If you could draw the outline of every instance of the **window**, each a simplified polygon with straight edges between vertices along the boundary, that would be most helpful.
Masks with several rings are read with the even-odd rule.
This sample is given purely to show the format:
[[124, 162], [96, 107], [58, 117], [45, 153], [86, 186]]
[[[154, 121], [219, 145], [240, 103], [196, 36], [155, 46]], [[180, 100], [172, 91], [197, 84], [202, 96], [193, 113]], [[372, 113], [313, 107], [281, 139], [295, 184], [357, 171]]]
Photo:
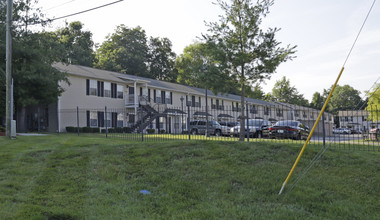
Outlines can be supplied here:
[[117, 88], [117, 98], [122, 99], [123, 99], [123, 94], [124, 86], [123, 85], [119, 85], [118, 83]]
[[89, 114], [90, 123], [90, 127], [97, 127], [98, 125], [98, 113], [93, 111], [90, 111]]
[[104, 82], [104, 97], [111, 97], [111, 83], [109, 82]]
[[97, 81], [95, 80], [89, 80], [89, 95], [92, 95], [97, 96], [97, 88], [98, 90], [97, 85]]
[[264, 115], [269, 115], [270, 113], [270, 108], [268, 107], [264, 107]]
[[162, 103], [161, 95], [161, 91], [160, 90], [156, 90], [156, 103]]
[[123, 113], [118, 113], [117, 116], [117, 127], [123, 127], [124, 117]]
[[250, 112], [250, 113], [255, 114], [257, 114], [256, 106], [255, 105], [251, 105]]
[[170, 94], [170, 92], [166, 91], [165, 94], [165, 103], [168, 104], [172, 104]]
[[104, 117], [105, 125], [103, 126], [110, 127], [112, 126], [112, 112], [106, 112], [108, 113], [104, 114], [105, 118]]
[[192, 100], [191, 107], [195, 107], [195, 96], [192, 96]]

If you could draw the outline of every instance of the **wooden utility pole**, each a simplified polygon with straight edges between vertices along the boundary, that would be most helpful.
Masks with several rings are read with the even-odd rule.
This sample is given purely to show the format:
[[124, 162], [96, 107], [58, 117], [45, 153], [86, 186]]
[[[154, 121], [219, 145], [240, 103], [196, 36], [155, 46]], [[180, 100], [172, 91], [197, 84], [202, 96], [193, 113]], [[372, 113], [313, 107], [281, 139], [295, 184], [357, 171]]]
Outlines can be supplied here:
[[11, 120], [12, 116], [11, 113], [11, 87], [12, 73], [11, 75], [12, 69], [12, 41], [11, 30], [13, 5], [13, 1], [11, 0], [7, 0], [7, 6], [6, 27], [6, 133], [7, 137], [11, 138]]

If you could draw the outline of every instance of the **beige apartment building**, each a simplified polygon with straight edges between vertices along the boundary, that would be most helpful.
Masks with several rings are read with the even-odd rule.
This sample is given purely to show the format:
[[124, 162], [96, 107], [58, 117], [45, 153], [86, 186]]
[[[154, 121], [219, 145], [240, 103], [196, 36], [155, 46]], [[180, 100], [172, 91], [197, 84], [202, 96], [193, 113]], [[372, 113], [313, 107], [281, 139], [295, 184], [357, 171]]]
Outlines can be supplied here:
[[[157, 133], [163, 130], [168, 133], [180, 133], [187, 129], [187, 120], [205, 119], [207, 114], [208, 120], [223, 121], [238, 121], [240, 117], [240, 96], [229, 94], [217, 94], [207, 91], [207, 111], [206, 107], [206, 93], [205, 89], [193, 87], [136, 76], [77, 65], [67, 65], [58, 63], [53, 66], [60, 71], [68, 74], [69, 84], [65, 83], [60, 84], [65, 90], [59, 98], [57, 104], [49, 105], [48, 116], [45, 121], [50, 121], [43, 126], [48, 131], [66, 132], [66, 127], [72, 126], [87, 127], [129, 127], [133, 132], [144, 131], [149, 128], [155, 129]], [[248, 107], [248, 117], [265, 119], [274, 122], [281, 120], [300, 120], [309, 126], [317, 118], [319, 111], [313, 109], [281, 103], [276, 103], [247, 98], [245, 103]], [[329, 113], [327, 122], [329, 126], [333, 126], [333, 118]]]

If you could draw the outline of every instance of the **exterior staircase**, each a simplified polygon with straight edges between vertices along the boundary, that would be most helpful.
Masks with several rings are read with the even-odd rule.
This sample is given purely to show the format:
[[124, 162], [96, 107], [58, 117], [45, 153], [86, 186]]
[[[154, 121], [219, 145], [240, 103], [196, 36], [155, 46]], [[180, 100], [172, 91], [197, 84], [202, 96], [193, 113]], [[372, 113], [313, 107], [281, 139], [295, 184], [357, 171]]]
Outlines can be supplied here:
[[[160, 113], [152, 107], [149, 105], [141, 105], [140, 107], [142, 108], [143, 112], [143, 117], [136, 122], [131, 128], [134, 132], [138, 133], [140, 132], [152, 123], [153, 120], [160, 118], [158, 117], [166, 116], [166, 114]], [[141, 114], [141, 112], [138, 113]]]

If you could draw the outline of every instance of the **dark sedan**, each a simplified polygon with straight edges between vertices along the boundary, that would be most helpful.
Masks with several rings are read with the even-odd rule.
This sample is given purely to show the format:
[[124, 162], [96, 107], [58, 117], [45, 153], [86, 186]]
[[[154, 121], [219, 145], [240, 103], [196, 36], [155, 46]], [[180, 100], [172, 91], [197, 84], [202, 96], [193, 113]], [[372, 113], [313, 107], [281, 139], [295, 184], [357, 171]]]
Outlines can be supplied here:
[[305, 139], [306, 140], [309, 134], [309, 128], [300, 122], [298, 121], [286, 120], [288, 121], [279, 121], [269, 128], [269, 138], [289, 138], [297, 140]]

